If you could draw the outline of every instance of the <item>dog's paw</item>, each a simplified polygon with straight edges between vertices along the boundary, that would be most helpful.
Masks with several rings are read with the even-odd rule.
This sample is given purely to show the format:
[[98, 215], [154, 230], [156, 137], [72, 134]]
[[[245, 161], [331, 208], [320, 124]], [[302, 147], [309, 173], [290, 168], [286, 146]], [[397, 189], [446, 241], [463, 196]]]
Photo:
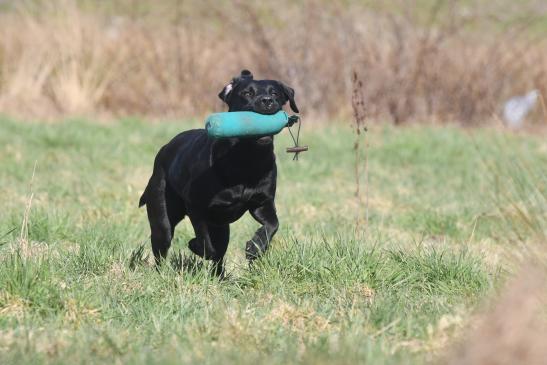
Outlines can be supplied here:
[[248, 261], [252, 261], [256, 259], [262, 255], [263, 251], [263, 250], [259, 245], [252, 241], [248, 241], [246, 245], [246, 257]]
[[205, 254], [205, 249], [202, 241], [197, 240], [197, 238], [192, 238], [188, 243], [189, 248], [192, 252], [200, 257], [204, 258]]

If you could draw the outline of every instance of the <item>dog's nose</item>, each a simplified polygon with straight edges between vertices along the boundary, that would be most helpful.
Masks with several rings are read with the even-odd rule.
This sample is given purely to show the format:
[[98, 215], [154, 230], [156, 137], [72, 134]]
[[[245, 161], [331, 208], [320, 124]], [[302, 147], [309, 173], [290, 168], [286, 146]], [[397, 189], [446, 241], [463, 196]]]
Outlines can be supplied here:
[[273, 98], [268, 96], [264, 97], [262, 97], [261, 101], [264, 106], [268, 107], [272, 105], [273, 103]]

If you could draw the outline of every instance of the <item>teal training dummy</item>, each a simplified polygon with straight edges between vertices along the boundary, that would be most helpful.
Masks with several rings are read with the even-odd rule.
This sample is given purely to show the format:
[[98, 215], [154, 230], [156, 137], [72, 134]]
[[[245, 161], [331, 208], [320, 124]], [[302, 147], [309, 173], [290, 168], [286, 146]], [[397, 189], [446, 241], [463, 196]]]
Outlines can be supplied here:
[[295, 116], [289, 117], [286, 112], [280, 111], [271, 115], [265, 115], [248, 111], [240, 111], [238, 112], [224, 112], [211, 114], [205, 121], [205, 128], [209, 136], [216, 138], [249, 137], [256, 137], [274, 135], [278, 133], [284, 128], [291, 125], [299, 119]]

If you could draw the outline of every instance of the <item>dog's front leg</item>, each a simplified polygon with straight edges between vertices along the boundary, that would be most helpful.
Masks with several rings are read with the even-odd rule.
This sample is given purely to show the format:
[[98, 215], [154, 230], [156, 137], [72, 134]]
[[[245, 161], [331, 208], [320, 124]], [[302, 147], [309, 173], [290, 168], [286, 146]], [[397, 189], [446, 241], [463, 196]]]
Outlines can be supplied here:
[[273, 201], [268, 201], [267, 203], [257, 208], [249, 210], [254, 219], [263, 225], [256, 232], [254, 236], [246, 245], [246, 256], [249, 261], [252, 261], [262, 255], [267, 250], [272, 238], [277, 231], [279, 226], [275, 205]]
[[224, 271], [223, 264], [223, 259], [226, 252], [229, 240], [229, 225], [212, 225], [203, 220], [197, 219], [191, 219], [191, 221], [195, 231], [196, 237], [189, 241], [188, 245], [191, 251], [197, 255], [205, 259], [214, 261], [216, 274], [221, 277]]

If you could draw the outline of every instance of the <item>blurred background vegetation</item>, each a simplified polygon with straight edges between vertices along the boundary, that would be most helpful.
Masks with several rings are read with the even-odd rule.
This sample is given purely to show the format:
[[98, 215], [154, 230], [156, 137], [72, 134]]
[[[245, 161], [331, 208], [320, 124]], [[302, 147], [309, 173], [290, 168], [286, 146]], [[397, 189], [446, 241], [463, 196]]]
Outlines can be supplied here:
[[[543, 1], [430, 0], [340, 1], [313, 0], [264, 2], [258, 1], [111, 0], [105, 1], [75, 0], [2, 0], [0, 6], [0, 113], [22, 118], [49, 119], [70, 116], [117, 117], [130, 115], [157, 118], [197, 117], [222, 108], [216, 92], [243, 68], [250, 68], [258, 78], [279, 78], [295, 88], [304, 113], [318, 120], [346, 118], [351, 114], [352, 71], [356, 71], [363, 81], [363, 92], [368, 118], [392, 121], [397, 124], [414, 121], [456, 122], [468, 125], [496, 120], [506, 99], [537, 88], [542, 96], [547, 95], [547, 3]], [[544, 119], [541, 108], [536, 108], [530, 120], [538, 122]]]

